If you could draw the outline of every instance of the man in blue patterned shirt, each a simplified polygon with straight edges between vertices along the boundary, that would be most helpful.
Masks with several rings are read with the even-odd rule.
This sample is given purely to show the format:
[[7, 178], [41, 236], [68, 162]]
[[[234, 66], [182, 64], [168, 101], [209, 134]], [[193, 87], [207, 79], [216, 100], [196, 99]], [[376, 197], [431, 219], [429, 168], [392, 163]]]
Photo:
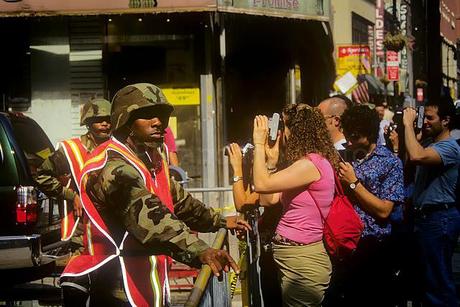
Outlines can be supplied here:
[[346, 281], [346, 287], [344, 295], [346, 301], [344, 305], [351, 306], [391, 306], [393, 289], [391, 260], [392, 252], [389, 246], [389, 236], [391, 232], [389, 217], [394, 207], [403, 203], [404, 199], [403, 172], [402, 161], [383, 145], [377, 145], [380, 121], [377, 112], [367, 106], [355, 106], [343, 113], [342, 122], [345, 136], [349, 143], [348, 149], [353, 153], [354, 159], [352, 163], [341, 163], [340, 176], [348, 188], [350, 198], [355, 205], [356, 209], [365, 225], [364, 232], [356, 250], [350, 261], [350, 274]]

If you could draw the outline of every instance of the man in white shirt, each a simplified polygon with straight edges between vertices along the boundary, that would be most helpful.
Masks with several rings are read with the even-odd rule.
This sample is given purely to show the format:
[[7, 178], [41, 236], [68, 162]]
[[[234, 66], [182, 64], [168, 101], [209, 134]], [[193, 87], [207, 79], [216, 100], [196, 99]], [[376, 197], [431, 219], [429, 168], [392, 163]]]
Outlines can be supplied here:
[[351, 107], [352, 103], [350, 99], [343, 95], [335, 95], [321, 102], [318, 106], [319, 109], [324, 116], [327, 128], [330, 134], [335, 147], [339, 151], [345, 150], [346, 142], [347, 142], [344, 135], [342, 131], [341, 122], [341, 117], [344, 112], [347, 108]]

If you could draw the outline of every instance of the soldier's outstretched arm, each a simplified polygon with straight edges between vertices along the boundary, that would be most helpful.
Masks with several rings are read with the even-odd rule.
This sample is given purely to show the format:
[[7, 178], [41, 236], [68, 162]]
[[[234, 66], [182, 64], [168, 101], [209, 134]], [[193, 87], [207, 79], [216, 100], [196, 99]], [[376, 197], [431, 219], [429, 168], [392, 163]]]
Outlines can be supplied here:
[[208, 207], [200, 201], [191, 196], [187, 191], [185, 191], [181, 185], [171, 178], [170, 183], [171, 192], [173, 199], [175, 215], [187, 224], [191, 229], [202, 232], [214, 232], [221, 228], [226, 228], [230, 230], [244, 231], [251, 228], [249, 224], [243, 219], [238, 216], [230, 216], [225, 218], [212, 208]]
[[64, 181], [70, 180], [70, 176], [65, 176], [71, 172], [66, 158], [63, 149], [60, 148], [49, 156], [37, 170], [37, 174], [34, 178], [38, 185], [39, 189], [49, 197], [61, 197], [68, 201], [73, 201], [77, 193], [70, 188], [66, 188]]
[[148, 246], [152, 246], [157, 252], [160, 247], [162, 253], [168, 254], [177, 260], [184, 263], [197, 266], [200, 262], [198, 256], [210, 247], [207, 244], [191, 233], [189, 228], [181, 221], [154, 194], [147, 190], [140, 174], [129, 164], [122, 159], [109, 161], [99, 175], [95, 178], [89, 178], [87, 184], [88, 195], [96, 200], [104, 199], [105, 210], [112, 212], [123, 224], [122, 226], [141, 243]]
[[212, 208], [208, 207], [200, 201], [194, 198], [186, 191], [185, 191], [181, 185], [171, 178], [170, 181], [171, 182], [170, 187], [174, 205], [174, 210], [177, 217], [193, 230], [201, 232], [214, 232], [221, 228], [226, 228], [227, 224], [226, 219]]

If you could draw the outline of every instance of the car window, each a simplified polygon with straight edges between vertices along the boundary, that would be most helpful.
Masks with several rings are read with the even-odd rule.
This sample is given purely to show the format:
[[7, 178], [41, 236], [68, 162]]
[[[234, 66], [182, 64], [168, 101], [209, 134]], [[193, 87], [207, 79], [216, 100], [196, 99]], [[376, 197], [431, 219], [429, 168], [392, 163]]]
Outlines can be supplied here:
[[0, 164], [0, 186], [10, 186], [15, 185], [19, 182], [18, 176], [18, 172], [16, 166], [15, 155], [12, 149], [8, 140], [6, 132], [2, 124], [0, 122], [0, 145], [2, 153], [2, 158]]
[[46, 135], [39, 125], [33, 120], [27, 117], [19, 116], [11, 116], [10, 118], [15, 136], [16, 141], [23, 151], [28, 163], [32, 175], [35, 175], [37, 167], [41, 165], [44, 160], [52, 153], [54, 152], [54, 148]]
[[3, 148], [0, 142], [0, 163], [3, 163], [4, 159]]

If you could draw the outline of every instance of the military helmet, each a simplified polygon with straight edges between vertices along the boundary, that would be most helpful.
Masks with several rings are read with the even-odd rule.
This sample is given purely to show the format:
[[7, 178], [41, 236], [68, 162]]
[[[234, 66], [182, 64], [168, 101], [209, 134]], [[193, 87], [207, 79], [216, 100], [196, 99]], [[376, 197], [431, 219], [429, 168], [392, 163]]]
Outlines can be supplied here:
[[170, 114], [171, 114], [174, 108], [167, 100], [160, 88], [152, 84], [146, 83], [138, 83], [136, 84], [128, 85], [118, 91], [113, 98], [112, 102], [111, 119], [114, 131], [126, 125], [131, 123], [134, 119], [143, 117], [142, 114], [151, 114], [162, 119], [162, 122], [166, 127], [168, 123]]
[[111, 105], [109, 101], [101, 98], [95, 98], [97, 99], [92, 99], [83, 105], [81, 112], [80, 126], [86, 125], [88, 120], [95, 117], [109, 117], [110, 113]]

